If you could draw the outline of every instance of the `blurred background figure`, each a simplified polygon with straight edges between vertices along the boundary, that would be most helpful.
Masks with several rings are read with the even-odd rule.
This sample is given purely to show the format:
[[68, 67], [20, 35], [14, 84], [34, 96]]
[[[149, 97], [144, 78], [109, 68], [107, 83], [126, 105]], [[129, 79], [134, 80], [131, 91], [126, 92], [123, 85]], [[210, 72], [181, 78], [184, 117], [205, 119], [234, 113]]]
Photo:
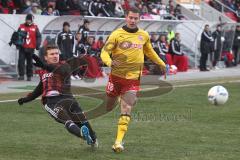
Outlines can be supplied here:
[[87, 38], [89, 34], [90, 30], [89, 27], [90, 23], [91, 22], [86, 19], [84, 19], [84, 21], [83, 25], [80, 26], [77, 32], [80, 33], [81, 33], [82, 37], [81, 38], [81, 43], [83, 43], [83, 44], [87, 42]]
[[236, 28], [234, 40], [232, 49], [234, 56], [234, 64], [235, 66], [239, 64], [240, 60], [239, 56], [240, 58], [240, 25], [237, 25]]
[[41, 15], [42, 11], [39, 7], [39, 4], [37, 3], [32, 3], [31, 9], [29, 13], [33, 15]]
[[[86, 51], [85, 46], [82, 42], [81, 44], [81, 40], [82, 36], [81, 33], [76, 33], [75, 38], [75, 40], [73, 52], [73, 56], [76, 58], [80, 58], [84, 56], [85, 54], [86, 56]], [[74, 71], [72, 74], [71, 79], [74, 80], [81, 80], [84, 75], [84, 74], [86, 70], [86, 66], [81, 66], [81, 67], [75, 70]], [[76, 64], [76, 66], [79, 66], [79, 64]]]
[[181, 10], [181, 6], [178, 4], [177, 4], [174, 10], [174, 15], [177, 19], [181, 20], [185, 18], [184, 17]]
[[212, 36], [214, 40], [214, 52], [212, 60], [212, 66], [214, 69], [218, 69], [218, 67], [216, 66], [219, 61], [220, 61], [221, 57], [221, 55], [223, 47], [223, 43], [225, 40], [222, 29], [221, 25], [217, 25], [216, 31], [213, 32]]
[[52, 5], [50, 5], [46, 8], [47, 9], [40, 14], [42, 15], [55, 16], [59, 16], [59, 13], [57, 9], [56, 11]]
[[188, 69], [188, 57], [185, 55], [184, 54], [183, 50], [182, 50], [180, 41], [181, 41], [180, 37], [180, 33], [176, 33], [174, 38], [170, 41], [169, 53], [172, 54], [173, 63], [178, 69], [178, 71], [183, 72], [187, 71]]
[[95, 41], [92, 47], [93, 47], [93, 49], [100, 53], [102, 48], [103, 48], [104, 44], [103, 38], [104, 37], [100, 36], [97, 41]]
[[200, 48], [201, 55], [200, 60], [200, 71], [209, 71], [206, 66], [207, 61], [208, 57], [208, 54], [211, 54], [213, 50], [213, 45], [214, 39], [213, 39], [211, 31], [209, 29], [209, 25], [207, 25], [209, 24], [205, 25], [204, 30], [201, 35]]
[[37, 25], [33, 23], [33, 18], [34, 18], [32, 14], [28, 14], [25, 19], [25, 23], [21, 24], [19, 27], [18, 32], [24, 32], [26, 33], [26, 37], [23, 37], [24, 39], [23, 43], [20, 47], [19, 45], [19, 50], [18, 69], [18, 73], [19, 75], [18, 80], [24, 80], [25, 68], [25, 61], [27, 62], [26, 69], [27, 81], [31, 81], [31, 77], [33, 76], [32, 54], [34, 54], [34, 49], [39, 50], [39, 49], [41, 42], [41, 35], [40, 33]]
[[86, 54], [85, 45], [82, 43], [81, 38], [82, 40], [82, 35], [79, 31], [77, 34], [76, 32], [75, 39], [74, 47], [73, 54], [74, 52], [74, 57], [78, 57], [83, 55]]
[[60, 32], [57, 36], [57, 37], [56, 41], [59, 48], [61, 52], [60, 56], [61, 60], [66, 60], [73, 57], [74, 38], [74, 36], [72, 32], [70, 30], [70, 24], [68, 22], [64, 22], [63, 24], [63, 28], [62, 32]]
[[173, 26], [169, 25], [168, 26], [166, 31], [167, 33], [167, 41], [169, 44], [171, 40], [175, 37], [175, 33], [173, 29]]
[[160, 35], [159, 40], [160, 51], [160, 55], [159, 55], [162, 60], [166, 63], [168, 64], [166, 57], [166, 55], [168, 52], [168, 45], [166, 40], [166, 36], [164, 35]]

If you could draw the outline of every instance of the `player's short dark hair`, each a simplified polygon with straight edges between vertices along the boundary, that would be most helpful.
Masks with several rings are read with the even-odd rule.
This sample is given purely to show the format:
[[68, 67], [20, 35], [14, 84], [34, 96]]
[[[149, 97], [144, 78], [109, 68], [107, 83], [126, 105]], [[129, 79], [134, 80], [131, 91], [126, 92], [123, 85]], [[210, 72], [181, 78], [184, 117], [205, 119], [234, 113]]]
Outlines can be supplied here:
[[47, 10], [50, 8], [54, 9], [53, 8], [52, 4], [51, 6], [50, 4], [48, 7], [47, 5]]
[[34, 16], [31, 14], [27, 14], [25, 18], [27, 20], [33, 21]]
[[46, 51], [53, 49], [59, 49], [57, 45], [53, 44], [50, 44], [45, 47], [44, 56], [48, 56], [47, 55], [48, 52]]
[[70, 24], [68, 22], [64, 22], [63, 25], [63, 27], [67, 26], [70, 27]]
[[136, 13], [140, 14], [140, 10], [138, 8], [134, 7], [131, 8], [126, 11], [126, 15], [128, 15], [131, 11], [132, 13]]
[[87, 19], [84, 19], [84, 24], [89, 23], [91, 22]]

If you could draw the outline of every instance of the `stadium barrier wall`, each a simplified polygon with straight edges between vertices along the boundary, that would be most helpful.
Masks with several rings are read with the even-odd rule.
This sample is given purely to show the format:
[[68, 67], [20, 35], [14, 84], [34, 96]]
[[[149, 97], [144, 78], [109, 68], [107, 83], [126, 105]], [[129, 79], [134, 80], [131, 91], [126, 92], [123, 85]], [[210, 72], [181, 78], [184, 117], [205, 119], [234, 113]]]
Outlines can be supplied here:
[[[83, 20], [87, 19], [91, 22], [90, 27], [90, 35], [97, 37], [102, 36], [105, 38], [115, 29], [120, 27], [125, 24], [125, 20], [120, 18], [93, 17], [71, 16], [62, 16], [58, 17], [52, 16], [35, 16], [34, 22], [38, 25], [43, 38], [43, 42], [46, 38], [50, 38], [54, 40], [57, 34], [62, 30], [62, 26], [63, 22], [67, 21], [70, 23], [72, 32], [76, 32], [79, 26], [83, 24]], [[179, 32], [181, 35], [181, 43], [184, 45], [183, 49], [186, 50], [186, 54], [189, 56], [190, 62], [191, 67], [197, 67], [198, 65], [200, 55], [199, 48], [199, 44], [204, 25], [208, 22], [204, 21], [196, 21], [160, 20], [143, 20], [139, 23], [139, 27], [142, 28], [150, 33], [165, 34], [167, 33], [167, 29], [170, 25], [175, 32]], [[1, 48], [0, 59], [9, 64], [16, 64], [17, 60], [17, 51], [14, 46], [10, 47], [8, 43], [12, 34], [15, 29], [16, 31], [20, 24], [24, 22], [25, 15], [0, 15], [0, 28], [1, 32], [0, 37], [0, 50]], [[224, 29], [227, 34], [229, 30], [235, 30], [236, 23], [224, 23]], [[216, 27], [217, 23], [211, 22], [210, 25], [213, 32]], [[235, 32], [228, 37], [228, 43], [232, 42]]]

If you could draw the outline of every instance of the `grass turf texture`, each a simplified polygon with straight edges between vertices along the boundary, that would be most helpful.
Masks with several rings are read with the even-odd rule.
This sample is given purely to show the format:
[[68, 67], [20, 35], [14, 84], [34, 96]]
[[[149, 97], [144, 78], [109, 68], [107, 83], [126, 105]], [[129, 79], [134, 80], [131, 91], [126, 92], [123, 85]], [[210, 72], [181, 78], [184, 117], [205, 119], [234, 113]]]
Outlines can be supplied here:
[[[0, 131], [0, 160], [29, 160], [33, 159], [70, 160], [74, 159], [95, 160], [106, 160], [110, 159], [117, 160], [138, 160], [142, 159], [165, 160], [231, 160], [237, 160], [240, 156], [239, 144], [240, 142], [240, 121], [239, 114], [240, 110], [239, 103], [239, 83], [226, 83], [222, 85], [228, 89], [230, 95], [229, 100], [224, 106], [213, 106], [208, 103], [206, 95], [211, 85], [192, 86], [175, 88], [172, 92], [158, 97], [142, 99], [139, 100], [134, 110], [128, 132], [125, 138], [125, 146], [126, 150], [122, 153], [118, 154], [112, 152], [111, 147], [115, 138], [119, 109], [117, 109], [107, 115], [91, 120], [92, 124], [98, 135], [100, 146], [99, 150], [93, 151], [82, 141], [71, 135], [64, 129], [63, 125], [57, 123], [42, 109], [39, 101], [35, 101], [21, 106], [14, 102], [4, 103], [0, 103], [0, 118], [1, 122]], [[100, 102], [98, 100], [83, 98], [78, 98], [83, 108], [87, 110]], [[19, 94], [5, 94], [0, 96], [0, 100], [13, 99], [17, 98]]]

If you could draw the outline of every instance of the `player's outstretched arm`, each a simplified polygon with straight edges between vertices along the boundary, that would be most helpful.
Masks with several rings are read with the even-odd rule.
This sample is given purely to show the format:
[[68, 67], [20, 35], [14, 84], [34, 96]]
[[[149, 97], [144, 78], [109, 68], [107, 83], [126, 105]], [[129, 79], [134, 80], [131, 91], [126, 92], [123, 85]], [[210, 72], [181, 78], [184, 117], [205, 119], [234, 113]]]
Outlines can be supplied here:
[[58, 73], [64, 76], [69, 75], [71, 72], [71, 68], [68, 63], [62, 64], [48, 64], [42, 61], [37, 55], [33, 54], [32, 57], [34, 59], [35, 63], [32, 63], [37, 67], [39, 67], [43, 69], [48, 71], [49, 72], [53, 72]]
[[56, 68], [56, 66], [55, 65], [51, 65], [44, 62], [35, 54], [32, 54], [32, 58], [34, 59], [35, 63], [32, 63], [37, 67], [39, 67], [46, 70], [50, 72], [54, 71]]
[[39, 82], [38, 86], [34, 89], [34, 91], [30, 93], [25, 97], [20, 98], [18, 99], [18, 103], [19, 105], [23, 105], [23, 104], [31, 101], [35, 99], [41, 95], [42, 93], [42, 89], [43, 85], [42, 87], [42, 82]]

